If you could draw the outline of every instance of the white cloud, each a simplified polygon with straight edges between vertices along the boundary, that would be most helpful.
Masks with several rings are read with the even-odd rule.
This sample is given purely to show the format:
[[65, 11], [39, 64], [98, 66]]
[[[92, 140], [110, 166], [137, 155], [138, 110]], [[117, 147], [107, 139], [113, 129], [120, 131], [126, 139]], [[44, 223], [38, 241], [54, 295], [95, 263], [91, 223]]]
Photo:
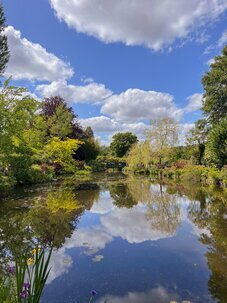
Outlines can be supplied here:
[[[211, 45], [207, 46], [203, 54], [206, 55], [207, 55], [213, 52], [218, 49], [220, 50], [222, 48], [227, 44], [227, 29], [223, 31], [220, 37], [217, 42]], [[209, 66], [214, 63], [214, 58], [212, 58], [210, 59], [205, 63]]]
[[146, 215], [146, 207], [138, 205], [131, 209], [123, 208], [117, 208], [113, 211], [105, 216], [101, 216], [101, 221], [102, 225], [106, 231], [114, 237], [120, 237], [130, 243], [141, 243], [145, 241], [152, 240], [152, 241], [161, 239], [166, 238], [173, 235], [170, 235], [161, 231], [153, 229], [152, 226], [151, 221], [147, 220]]
[[118, 121], [128, 122], [132, 122], [150, 119], [153, 119], [159, 117], [170, 116], [178, 120], [182, 117], [182, 110], [176, 107], [173, 96], [167, 93], [158, 92], [152, 91], [145, 91], [138, 89], [128, 89], [128, 90], [118, 95], [114, 95], [108, 98], [104, 104], [101, 109], [101, 113], [109, 115]]
[[215, 62], [215, 60], [216, 59], [212, 58], [210, 59], [205, 63], [208, 65], [209, 66]]
[[53, 81], [52, 83], [39, 85], [36, 87], [36, 91], [43, 97], [48, 97], [58, 95], [65, 99], [67, 102], [80, 103], [89, 103], [94, 104], [102, 102], [108, 97], [112, 95], [112, 91], [106, 88], [104, 84], [95, 83], [93, 82], [83, 86], [79, 86], [68, 84], [66, 80], [63, 79], [58, 81]]
[[69, 1], [55, 0], [50, 0], [52, 6], [56, 14], [60, 20], [64, 20], [69, 26], [74, 28], [78, 31], [95, 37], [107, 43], [114, 42], [122, 42], [128, 45], [143, 45], [156, 51], [161, 49], [164, 45], [169, 45], [177, 39], [182, 39], [186, 38], [194, 32], [200, 37], [200, 27], [203, 33], [204, 24], [205, 25], [216, 20], [219, 15], [227, 8], [227, 2], [224, 0], [167, 0], [163, 1], [155, 0], [139, 0], [141, 1], [121, 0], [108, 1], [102, 0], [89, 0], [83, 1], [73, 0]]
[[187, 98], [188, 104], [185, 109], [187, 112], [191, 112], [195, 111], [200, 110], [202, 106], [203, 94], [201, 93], [196, 93], [188, 97]]
[[34, 43], [26, 39], [21, 37], [21, 31], [15, 30], [12, 26], [8, 26], [5, 30], [6, 36], [7, 34], [10, 53], [10, 58], [7, 69], [6, 68], [5, 76], [8, 77], [12, 75], [15, 80], [25, 79], [33, 81], [35, 80], [48, 81], [52, 81], [56, 80], [60, 78], [69, 78], [73, 76], [73, 70], [70, 65], [57, 57], [54, 54], [50, 53], [43, 47], [40, 44]]
[[47, 284], [49, 284], [58, 277], [68, 272], [69, 270], [72, 266], [73, 262], [72, 257], [67, 254], [66, 254], [64, 246], [63, 248], [61, 248], [57, 251], [53, 251], [53, 253], [50, 260], [49, 268], [51, 269], [48, 277]]
[[186, 141], [186, 137], [188, 133], [195, 125], [194, 123], [184, 123], [180, 124], [179, 142], [179, 145], [185, 145]]
[[219, 39], [217, 44], [219, 48], [221, 48], [225, 45], [227, 44], [227, 30], [223, 31], [223, 32], [220, 38]]
[[108, 298], [108, 302], [115, 303], [139, 303], [137, 302], [146, 303], [150, 303], [152, 302], [157, 303], [175, 302], [175, 300], [179, 300], [180, 299], [178, 294], [174, 293], [169, 293], [164, 287], [160, 286], [153, 288], [146, 292], [128, 292], [126, 295], [122, 296], [117, 296], [109, 295], [102, 298], [97, 301], [97, 303], [100, 303], [105, 301], [106, 297]]
[[100, 193], [98, 202], [94, 202], [91, 209], [90, 210], [91, 213], [95, 213], [103, 215], [104, 214], [106, 214], [113, 210], [115, 207], [113, 203], [113, 201], [110, 197], [108, 193], [108, 192], [104, 192], [106, 191]]
[[145, 130], [148, 126], [148, 125], [142, 122], [128, 123], [121, 123], [113, 119], [106, 116], [96, 116], [98, 117], [93, 117], [85, 119], [80, 119], [79, 121], [83, 127], [91, 126], [96, 136], [100, 140], [103, 145], [108, 145], [111, 141], [113, 135], [118, 132], [131, 132], [137, 135], [138, 139], [144, 139], [144, 136]]
[[[106, 207], [103, 213], [103, 206], [100, 205], [100, 224], [91, 226], [92, 227], [81, 228], [75, 231], [70, 239], [67, 239], [64, 245], [64, 249], [69, 249], [77, 247], [84, 247], [86, 254], [91, 255], [96, 253], [100, 250], [105, 248], [108, 243], [112, 242], [115, 237], [120, 237], [130, 243], [141, 243], [149, 240], [153, 241], [173, 236], [172, 235], [152, 228], [152, 221], [147, 220], [144, 205], [138, 205], [131, 209], [125, 208], [118, 208], [111, 203], [110, 202], [108, 210]], [[92, 212], [98, 213], [98, 206], [95, 207]]]

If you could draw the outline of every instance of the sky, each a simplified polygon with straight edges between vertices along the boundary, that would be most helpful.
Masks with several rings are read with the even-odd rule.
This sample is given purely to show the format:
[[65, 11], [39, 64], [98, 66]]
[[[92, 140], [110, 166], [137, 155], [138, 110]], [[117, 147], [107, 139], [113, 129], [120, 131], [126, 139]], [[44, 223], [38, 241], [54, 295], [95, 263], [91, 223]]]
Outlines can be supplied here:
[[108, 144], [113, 134], [117, 132], [132, 131], [142, 140], [144, 132], [152, 119], [169, 116], [175, 119], [181, 126], [181, 132], [186, 133], [202, 115], [201, 111], [203, 88], [200, 80], [209, 69], [213, 59], [227, 43], [227, 0], [70, 0], [3, 0], [7, 22], [6, 32], [11, 56], [4, 77], [12, 76], [12, 84], [26, 87], [30, 93], [41, 100], [47, 97], [58, 95], [64, 98], [73, 108], [83, 126], [91, 126], [102, 144]]

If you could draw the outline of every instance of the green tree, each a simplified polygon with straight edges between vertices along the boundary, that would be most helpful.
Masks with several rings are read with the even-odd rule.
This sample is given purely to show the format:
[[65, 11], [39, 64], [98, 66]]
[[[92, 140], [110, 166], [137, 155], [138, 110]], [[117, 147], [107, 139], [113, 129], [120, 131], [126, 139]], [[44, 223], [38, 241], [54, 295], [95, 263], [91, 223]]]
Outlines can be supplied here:
[[91, 160], [95, 160], [97, 157], [99, 153], [99, 141], [93, 138], [89, 138], [89, 139], [84, 140], [83, 144], [81, 145], [80, 146], [76, 153], [75, 159], [76, 157], [76, 159], [88, 162]]
[[207, 140], [208, 128], [207, 121], [203, 119], [196, 121], [194, 128], [189, 131], [186, 139], [188, 147], [193, 146], [195, 151], [194, 154], [195, 158], [196, 156], [197, 164], [201, 165], [203, 162], [204, 155], [205, 151], [205, 144]]
[[202, 83], [204, 87], [205, 92], [203, 102], [203, 106], [202, 108], [205, 114], [208, 118], [208, 121], [212, 124], [216, 124], [221, 121], [222, 118], [226, 117], [227, 113], [227, 46], [225, 46], [222, 52], [222, 55], [214, 57], [216, 58], [210, 69], [204, 76], [202, 80]]
[[94, 134], [92, 129], [91, 127], [87, 127], [84, 132], [84, 138], [83, 140], [84, 144], [80, 145], [80, 146], [75, 155], [74, 158], [78, 160], [89, 162], [91, 160], [95, 160], [99, 154], [100, 148], [98, 140], [94, 138]]
[[0, 4], [0, 75], [2, 75], [5, 70], [6, 67], [9, 59], [9, 52], [8, 48], [7, 39], [6, 35], [4, 35], [5, 23], [5, 19], [4, 10], [2, 4]]
[[43, 118], [44, 118], [46, 122], [47, 128], [46, 128], [48, 136], [58, 136], [62, 138], [68, 137], [72, 139], [76, 139], [83, 140], [87, 137], [83, 129], [80, 125], [77, 119], [77, 115], [74, 112], [72, 108], [68, 106], [68, 105], [64, 99], [58, 96], [54, 96], [52, 97], [44, 99], [41, 104], [41, 114]]
[[207, 161], [211, 164], [213, 164], [219, 168], [227, 164], [227, 118], [225, 118], [218, 124], [213, 127], [209, 133], [207, 143], [206, 157]]
[[85, 130], [85, 134], [87, 138], [94, 138], [94, 133], [91, 127], [89, 125]]
[[131, 133], [131, 132], [128, 132], [124, 133], [118, 133], [113, 136], [112, 141], [110, 145], [110, 149], [113, 155], [118, 157], [122, 157], [125, 156], [130, 149], [138, 140], [137, 141], [137, 136]]
[[150, 143], [147, 141], [143, 141], [145, 142], [140, 142], [134, 145], [133, 146], [130, 150], [127, 156], [127, 164], [130, 170], [144, 169], [147, 170], [151, 161], [151, 150]]
[[29, 181], [30, 170], [32, 163], [32, 150], [25, 138], [25, 134], [28, 129], [32, 127], [36, 112], [39, 106], [38, 102], [28, 96], [24, 97], [25, 89], [12, 87], [8, 85], [8, 81], [6, 81], [0, 94], [0, 151], [1, 173], [2, 175], [11, 176], [18, 182]]
[[162, 165], [163, 159], [168, 158], [169, 152], [170, 152], [170, 148], [174, 147], [177, 143], [178, 141], [178, 137], [179, 127], [177, 123], [172, 118], [168, 117], [163, 117], [165, 118], [161, 118], [154, 120], [151, 121], [151, 125], [150, 129], [146, 131], [147, 139], [150, 142], [151, 146], [152, 155], [153, 159], [159, 161], [157, 162]]
[[46, 156], [47, 160], [51, 162], [51, 164], [54, 164], [59, 165], [67, 172], [74, 172], [75, 170], [75, 162], [73, 158], [74, 153], [79, 147], [82, 142], [76, 139], [70, 139], [68, 138], [63, 141], [59, 138], [57, 137], [53, 137], [44, 148], [44, 155]]

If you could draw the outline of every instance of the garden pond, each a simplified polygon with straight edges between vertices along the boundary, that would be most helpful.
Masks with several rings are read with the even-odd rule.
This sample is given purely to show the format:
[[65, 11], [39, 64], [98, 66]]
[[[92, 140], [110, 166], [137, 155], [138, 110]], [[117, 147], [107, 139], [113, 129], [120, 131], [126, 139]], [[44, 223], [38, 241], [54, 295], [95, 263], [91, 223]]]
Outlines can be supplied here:
[[222, 189], [204, 187], [199, 184], [174, 184], [157, 183], [147, 178], [126, 177], [116, 174], [110, 174], [84, 178], [81, 182], [68, 179], [51, 184], [18, 188], [11, 194], [0, 200], [0, 260], [6, 259], [10, 253], [17, 256], [33, 244], [34, 240], [44, 243], [53, 243], [54, 249], [50, 263], [51, 269], [41, 302], [46, 303], [88, 303], [91, 289], [97, 292], [92, 302], [104, 303], [107, 298], [107, 303], [163, 303], [189, 301], [195, 303], [227, 302], [227, 201], [226, 192]]

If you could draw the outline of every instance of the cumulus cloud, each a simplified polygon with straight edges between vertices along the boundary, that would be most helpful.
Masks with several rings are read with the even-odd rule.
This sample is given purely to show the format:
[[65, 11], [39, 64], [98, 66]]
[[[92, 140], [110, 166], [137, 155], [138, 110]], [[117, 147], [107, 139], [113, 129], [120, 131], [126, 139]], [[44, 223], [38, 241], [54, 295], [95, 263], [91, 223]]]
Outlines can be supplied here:
[[[122, 296], [116, 296], [108, 295], [108, 301], [112, 302], [113, 303], [139, 303], [137, 302], [146, 303], [152, 303], [150, 302], [158, 303], [175, 302], [175, 300], [179, 300], [180, 299], [178, 294], [174, 293], [169, 293], [164, 287], [160, 286], [158, 286], [158, 287], [150, 289], [149, 291], [145, 292], [128, 292], [126, 295]], [[101, 298], [97, 303], [105, 302], [105, 298]]]
[[104, 84], [101, 84], [93, 82], [83, 86], [79, 86], [68, 84], [66, 80], [62, 79], [61, 80], [55, 81], [49, 84], [44, 84], [36, 86], [36, 92], [40, 94], [43, 97], [48, 97], [58, 95], [65, 99], [66, 101], [76, 103], [89, 103], [94, 104], [103, 102], [106, 98], [112, 95], [112, 91], [106, 88]]
[[124, 92], [118, 95], [114, 95], [108, 98], [104, 104], [101, 109], [101, 113], [109, 115], [118, 121], [122, 122], [132, 122], [150, 119], [153, 119], [159, 117], [170, 116], [178, 120], [182, 117], [182, 110], [176, 107], [173, 96], [167, 93], [158, 92], [152, 91], [146, 91], [138, 89], [129, 89]]
[[98, 202], [95, 202], [90, 210], [91, 213], [95, 213], [103, 215], [104, 214], [108, 213], [114, 209], [115, 207], [113, 203], [113, 201], [108, 194], [108, 192], [104, 192], [106, 191], [102, 192], [101, 191]]
[[40, 44], [34, 43], [26, 39], [21, 37], [21, 31], [15, 30], [13, 26], [8, 26], [5, 30], [6, 36], [7, 34], [10, 53], [10, 59], [5, 74], [8, 77], [12, 75], [15, 80], [27, 79], [32, 81], [36, 80], [47, 81], [52, 81], [56, 80], [60, 78], [69, 78], [73, 76], [73, 70], [70, 65], [57, 57], [54, 54], [50, 53], [43, 47]]
[[130, 243], [141, 243], [145, 241], [152, 240], [157, 240], [169, 237], [170, 235], [161, 231], [153, 229], [151, 222], [147, 220], [145, 212], [147, 209], [140, 205], [136, 205], [133, 209], [121, 208], [117, 208], [106, 216], [101, 217], [101, 222], [103, 226], [107, 233], [112, 235], [112, 237], [120, 237]]
[[71, 267], [73, 263], [72, 257], [65, 253], [65, 247], [61, 248], [57, 251], [53, 251], [53, 253], [50, 260], [49, 268], [51, 268], [50, 273], [48, 277], [47, 284], [49, 284], [58, 277], [68, 272]]
[[93, 117], [85, 119], [80, 119], [80, 122], [84, 127], [91, 126], [93, 130], [97, 133], [103, 132], [107, 132], [112, 133], [110, 132], [125, 131], [131, 131], [135, 133], [143, 133], [148, 126], [144, 123], [143, 122], [133, 123], [122, 123], [118, 122], [111, 118], [102, 115], [102, 116]]
[[187, 103], [186, 110], [187, 112], [191, 112], [195, 111], [200, 110], [202, 106], [203, 94], [201, 93], [196, 93], [192, 95], [188, 97], [187, 96], [188, 105]]
[[82, 126], [87, 127], [87, 126], [91, 126], [95, 133], [96, 137], [100, 140], [103, 145], [109, 145], [111, 141], [113, 135], [118, 132], [131, 132], [137, 135], [137, 136], [139, 140], [143, 140], [145, 137], [145, 130], [147, 129], [148, 125], [142, 122], [128, 123], [121, 123], [113, 119], [106, 116], [96, 116], [98, 117], [93, 117], [85, 119], [81, 119], [79, 120]]
[[173, 42], [177, 39], [184, 39], [194, 32], [199, 33], [199, 29], [209, 22], [213, 21], [227, 8], [227, 4], [225, 0], [168, 0], [164, 1], [154, 0], [142, 0], [138, 1], [124, 0], [107, 1], [103, 0], [93, 0], [79, 1], [75, 0], [69, 1], [49, 0], [58, 18], [65, 21], [69, 27], [73, 27], [78, 31], [95, 37], [107, 43], [114, 42], [122, 42], [128, 45], [143, 45], [156, 51]]

